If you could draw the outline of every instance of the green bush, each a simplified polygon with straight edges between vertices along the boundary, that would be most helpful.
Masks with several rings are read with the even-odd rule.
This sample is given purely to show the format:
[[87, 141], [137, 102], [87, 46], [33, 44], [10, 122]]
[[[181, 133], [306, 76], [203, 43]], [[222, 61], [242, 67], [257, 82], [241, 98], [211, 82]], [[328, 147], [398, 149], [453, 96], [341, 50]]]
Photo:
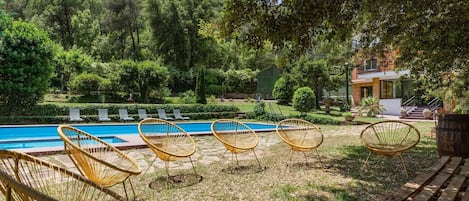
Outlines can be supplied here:
[[256, 82], [257, 84], [256, 77], [258, 70], [254, 71], [248, 68], [244, 69], [238, 70], [231, 69], [227, 71], [226, 70], [225, 76], [226, 74], [226, 85], [227, 85], [230, 92], [247, 93], [251, 93], [255, 92], [256, 88]]
[[195, 94], [194, 91], [190, 90], [187, 91], [182, 93], [180, 93], [179, 98], [180, 103], [188, 104], [192, 104], [196, 102], [195, 100], [196, 100]]
[[222, 94], [222, 86], [221, 86], [217, 84], [211, 84], [207, 86], [206, 91], [207, 94], [220, 95]]
[[305, 120], [311, 122], [315, 124], [333, 125], [339, 125], [341, 122], [330, 117], [324, 117], [308, 115], [304, 117]]
[[216, 104], [216, 97], [213, 95], [211, 95], [208, 99], [208, 103], [211, 104]]
[[311, 88], [307, 87], [301, 87], [296, 90], [293, 96], [293, 101], [292, 99], [293, 107], [294, 109], [302, 113], [303, 115], [315, 108], [316, 104], [316, 100], [314, 91]]
[[79, 49], [74, 48], [69, 50], [64, 50], [61, 47], [57, 52], [56, 56], [53, 61], [53, 65], [55, 66], [55, 70], [53, 78], [51, 80], [51, 86], [65, 91], [69, 90], [67, 88], [71, 83], [75, 76], [79, 75], [84, 72], [88, 72], [90, 70], [93, 60], [91, 56], [85, 54]]
[[166, 86], [168, 82], [169, 77], [169, 73], [167, 68], [158, 62], [150, 61], [135, 62], [130, 60], [122, 60], [120, 63], [119, 80], [120, 84], [123, 88], [123, 90], [130, 92], [140, 92], [140, 101], [144, 103], [150, 103], [150, 99], [152, 95], [157, 97], [153, 98], [163, 98], [157, 96], [165, 95], [158, 91], [165, 91], [167, 87]]
[[77, 76], [72, 80], [70, 85], [71, 89], [79, 93], [82, 93], [86, 95], [90, 95], [92, 91], [102, 91], [107, 89], [108, 85], [107, 83], [111, 83], [108, 79], [107, 81], [103, 78], [96, 74], [90, 73], [86, 73], [86, 72]]
[[2, 15], [0, 25], [0, 107], [9, 110], [9, 115], [16, 115], [20, 111], [33, 106], [42, 99], [49, 89], [49, 84], [54, 69], [52, 63], [56, 48], [45, 32], [41, 31], [31, 23], [19, 21], [14, 21], [9, 17]]
[[263, 102], [257, 102], [254, 107], [254, 112], [255, 116], [261, 116], [265, 114], [265, 103]]
[[371, 96], [362, 99], [357, 111], [358, 114], [361, 115], [366, 112], [366, 116], [369, 117], [373, 117], [380, 113], [384, 112], [385, 110], [383, 106], [379, 104], [379, 99], [373, 96]]
[[128, 95], [121, 93], [112, 93], [114, 94], [109, 94], [89, 95], [72, 95], [67, 98], [67, 102], [70, 103], [124, 103], [128, 97]]
[[278, 102], [278, 104], [282, 104], [284, 105], [289, 103], [293, 95], [293, 92], [292, 83], [290, 83], [283, 77], [281, 77], [275, 82], [274, 87], [272, 91], [272, 95]]
[[342, 112], [346, 112], [351, 110], [351, 106], [349, 104], [345, 103], [344, 102], [341, 106], [340, 104], [340, 111]]

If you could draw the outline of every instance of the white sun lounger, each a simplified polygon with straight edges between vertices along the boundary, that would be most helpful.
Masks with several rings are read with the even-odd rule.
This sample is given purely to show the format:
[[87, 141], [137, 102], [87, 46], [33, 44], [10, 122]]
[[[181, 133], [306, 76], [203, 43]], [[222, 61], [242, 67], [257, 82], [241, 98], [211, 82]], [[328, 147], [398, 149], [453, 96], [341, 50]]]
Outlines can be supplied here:
[[69, 113], [70, 121], [83, 121], [83, 120], [80, 116], [80, 109], [76, 108], [70, 108], [70, 109]]
[[169, 117], [168, 118], [164, 109], [158, 109], [158, 115], [160, 119], [167, 120], [173, 120], [173, 118]]
[[183, 116], [182, 116], [179, 109], [174, 109], [173, 111], [175, 119], [180, 120], [188, 120], [191, 118]]
[[127, 109], [119, 109], [119, 112], [120, 120], [127, 121], [132, 121], [135, 119], [133, 118], [128, 116], [128, 112]]
[[112, 120], [108, 117], [108, 110], [106, 109], [98, 109], [98, 120], [101, 121], [108, 121]]
[[147, 114], [145, 109], [138, 109], [139, 120], [141, 120], [149, 118]]

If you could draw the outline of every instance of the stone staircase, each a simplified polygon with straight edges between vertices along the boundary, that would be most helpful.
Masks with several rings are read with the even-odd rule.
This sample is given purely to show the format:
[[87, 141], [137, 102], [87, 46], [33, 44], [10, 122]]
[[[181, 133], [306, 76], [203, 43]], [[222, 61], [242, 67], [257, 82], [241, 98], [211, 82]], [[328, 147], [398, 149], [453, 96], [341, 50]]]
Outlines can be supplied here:
[[428, 109], [428, 106], [418, 106], [418, 107], [411, 111], [404, 119], [420, 119], [425, 120], [424, 116], [423, 115], [423, 111], [424, 109]]

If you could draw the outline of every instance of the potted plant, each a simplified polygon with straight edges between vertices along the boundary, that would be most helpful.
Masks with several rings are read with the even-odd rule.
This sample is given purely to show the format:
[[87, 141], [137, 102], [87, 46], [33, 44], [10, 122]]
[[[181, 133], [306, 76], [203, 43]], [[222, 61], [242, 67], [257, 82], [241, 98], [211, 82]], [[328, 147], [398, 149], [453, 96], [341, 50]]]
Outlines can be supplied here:
[[345, 112], [343, 113], [342, 114], [342, 115], [345, 119], [347, 121], [353, 121], [353, 120], [355, 116], [350, 112]]
[[362, 99], [359, 107], [358, 108], [357, 112], [360, 116], [364, 113], [365, 113], [367, 117], [375, 117], [376, 115], [381, 113], [385, 111], [385, 108], [381, 105], [379, 103], [379, 99], [373, 96], [371, 96]]

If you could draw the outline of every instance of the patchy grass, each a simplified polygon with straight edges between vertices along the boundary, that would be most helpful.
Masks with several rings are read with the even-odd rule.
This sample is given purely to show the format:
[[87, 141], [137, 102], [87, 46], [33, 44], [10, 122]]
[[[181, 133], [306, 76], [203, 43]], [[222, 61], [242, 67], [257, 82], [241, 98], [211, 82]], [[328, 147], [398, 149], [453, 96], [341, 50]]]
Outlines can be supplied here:
[[[193, 185], [185, 187], [174, 187], [168, 186], [163, 182], [155, 183], [156, 180], [164, 181], [166, 177], [163, 167], [157, 167], [155, 172], [137, 176], [133, 181], [139, 200], [285, 200], [292, 201], [315, 200], [383, 200], [386, 195], [431, 166], [438, 159], [435, 139], [427, 137], [431, 128], [432, 122], [413, 123], [422, 133], [422, 139], [417, 146], [403, 154], [409, 174], [409, 178], [405, 177], [399, 157], [389, 158], [380, 157], [372, 154], [367, 164], [363, 162], [370, 152], [362, 146], [358, 136], [359, 132], [365, 126], [337, 126], [321, 125], [326, 136], [324, 142], [318, 150], [321, 159], [320, 163], [315, 152], [307, 153], [305, 158], [302, 153], [293, 153], [290, 162], [290, 149], [284, 143], [277, 140], [269, 146], [260, 146], [256, 150], [262, 164], [267, 168], [263, 171], [243, 171], [258, 168], [257, 163], [251, 152], [240, 154], [240, 165], [245, 169], [237, 173], [230, 173], [224, 170], [230, 167], [231, 154], [227, 153], [224, 160], [214, 162], [210, 164], [196, 164], [197, 173], [203, 177], [201, 181]], [[211, 144], [209, 149], [223, 149], [213, 136], [197, 137], [197, 143]], [[277, 138], [275, 132], [260, 133], [261, 143], [271, 142]], [[182, 168], [174, 168], [169, 171], [173, 175], [192, 173], [192, 169]], [[116, 191], [121, 192], [121, 185], [115, 185]]]

